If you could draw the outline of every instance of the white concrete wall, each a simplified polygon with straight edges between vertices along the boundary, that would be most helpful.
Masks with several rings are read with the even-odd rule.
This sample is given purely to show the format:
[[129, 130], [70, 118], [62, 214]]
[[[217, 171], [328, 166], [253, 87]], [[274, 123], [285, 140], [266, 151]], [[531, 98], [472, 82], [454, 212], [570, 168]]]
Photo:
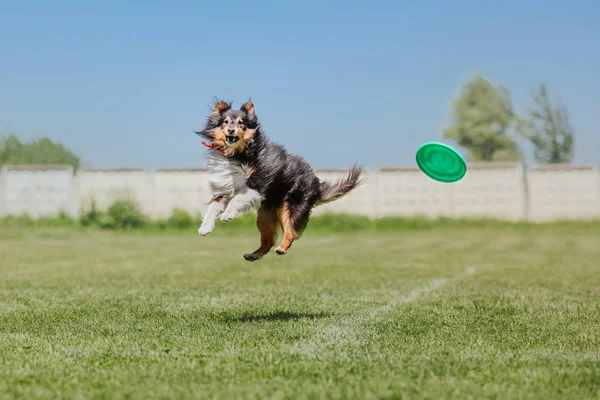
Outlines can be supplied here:
[[579, 167], [568, 165], [548, 165], [531, 168], [527, 172], [527, 176], [529, 195], [529, 218], [534, 221], [573, 220], [600, 218], [600, 174], [597, 167]]
[[452, 194], [453, 184], [440, 183], [432, 180], [416, 168], [382, 168], [377, 171], [375, 194], [375, 217], [400, 216], [415, 216], [436, 217], [452, 215]]
[[184, 209], [194, 216], [204, 212], [211, 197], [207, 177], [207, 171], [200, 169], [170, 170], [163, 169], [153, 171], [153, 208], [152, 217], [156, 219], [163, 219], [170, 216], [174, 208]]
[[77, 191], [73, 169], [69, 166], [45, 166], [3, 166], [2, 171], [2, 198], [0, 215], [16, 215], [27, 214], [33, 218], [58, 216], [62, 212], [72, 217], [77, 217], [77, 209], [76, 205]]
[[101, 210], [105, 210], [117, 200], [127, 200], [135, 202], [145, 214], [151, 215], [154, 207], [153, 203], [154, 195], [152, 188], [152, 176], [147, 173], [145, 169], [82, 169], [77, 172], [78, 190], [78, 205], [80, 211], [88, 211], [94, 202], [97, 209]]
[[[521, 164], [509, 163], [490, 163], [486, 164], [469, 164], [466, 176], [458, 183], [442, 183], [431, 180], [416, 168], [385, 168], [365, 172], [364, 184], [340, 200], [315, 208], [314, 215], [330, 212], [363, 215], [371, 217], [400, 216], [455, 217], [478, 218], [483, 217], [513, 220], [549, 221], [567, 219], [600, 219], [600, 170], [596, 167], [579, 167], [568, 165], [539, 166], [530, 168], [525, 172]], [[93, 201], [99, 209], [105, 210], [117, 200], [131, 200], [137, 203], [143, 212], [155, 219], [168, 217], [174, 208], [182, 208], [194, 215], [204, 211], [210, 197], [205, 170], [157, 170], [149, 172], [143, 169], [81, 169], [75, 175], [70, 167], [58, 166], [30, 167], [4, 166], [0, 173], [0, 216], [26, 213], [33, 217], [54, 216], [62, 211], [76, 218], [81, 210], [88, 211]], [[347, 170], [320, 170], [316, 172], [320, 178], [333, 181], [346, 175]]]
[[458, 217], [496, 218], [516, 221], [526, 218], [526, 194], [524, 182], [524, 169], [521, 163], [470, 163], [466, 175], [461, 181], [451, 184], [452, 196], [452, 215]]

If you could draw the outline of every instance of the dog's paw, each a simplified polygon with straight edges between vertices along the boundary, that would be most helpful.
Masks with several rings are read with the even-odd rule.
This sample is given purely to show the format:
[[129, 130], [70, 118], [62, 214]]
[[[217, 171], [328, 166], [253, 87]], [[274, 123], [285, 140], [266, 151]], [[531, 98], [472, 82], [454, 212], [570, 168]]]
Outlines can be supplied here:
[[287, 251], [280, 247], [277, 247], [276, 250], [275, 250], [278, 255], [283, 255], [287, 254]]
[[264, 256], [262, 254], [256, 253], [245, 253], [244, 255], [244, 259], [248, 261], [255, 261], [260, 259]]
[[198, 230], [198, 234], [202, 236], [205, 236], [212, 232], [212, 231], [214, 228], [214, 226], [201, 226]]
[[222, 222], [227, 223], [229, 222], [236, 217], [237, 214], [231, 213], [224, 213], [220, 218]]

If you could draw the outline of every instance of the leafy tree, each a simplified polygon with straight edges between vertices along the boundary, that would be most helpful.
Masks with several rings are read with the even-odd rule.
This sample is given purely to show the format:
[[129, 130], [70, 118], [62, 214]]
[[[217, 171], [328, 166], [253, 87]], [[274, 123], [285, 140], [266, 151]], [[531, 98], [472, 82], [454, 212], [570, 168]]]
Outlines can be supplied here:
[[24, 152], [23, 145], [16, 136], [11, 134], [1, 142], [3, 143], [0, 146], [0, 165], [9, 164], [18, 164]]
[[443, 136], [456, 141], [459, 145], [468, 149], [471, 154], [471, 161], [512, 161], [521, 160], [522, 156], [515, 141], [507, 133], [516, 122], [517, 118], [514, 111], [510, 93], [505, 87], [501, 86], [494, 87], [489, 81], [478, 75], [462, 86], [460, 95], [453, 103], [453, 114], [455, 121], [454, 125], [447, 128], [443, 131]]
[[519, 134], [531, 141], [535, 148], [534, 152], [536, 160], [541, 163], [568, 163], [572, 161], [574, 154], [574, 133], [569, 120], [569, 114], [567, 108], [559, 102], [555, 108], [552, 104], [546, 85], [542, 83], [537, 88], [532, 90], [532, 94], [535, 105], [535, 109], [528, 109], [529, 118], [525, 120], [520, 121], [518, 128]]
[[77, 168], [80, 163], [79, 157], [59, 143], [55, 143], [46, 137], [39, 138], [28, 143], [23, 143], [13, 133], [5, 138], [0, 143], [0, 165], [47, 164], [67, 164]]

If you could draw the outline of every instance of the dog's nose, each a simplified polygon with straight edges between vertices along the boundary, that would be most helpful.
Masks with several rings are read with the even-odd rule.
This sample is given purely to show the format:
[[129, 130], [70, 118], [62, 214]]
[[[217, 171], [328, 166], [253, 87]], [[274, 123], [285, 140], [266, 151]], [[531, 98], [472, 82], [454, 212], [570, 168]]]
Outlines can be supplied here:
[[235, 128], [229, 127], [228, 129], [228, 133], [229, 135], [233, 135], [235, 132]]

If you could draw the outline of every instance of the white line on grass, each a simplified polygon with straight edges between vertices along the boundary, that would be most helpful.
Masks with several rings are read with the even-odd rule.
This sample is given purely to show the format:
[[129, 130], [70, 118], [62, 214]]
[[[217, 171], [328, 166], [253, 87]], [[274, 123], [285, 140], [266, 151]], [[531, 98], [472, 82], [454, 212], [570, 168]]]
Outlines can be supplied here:
[[478, 268], [470, 267], [463, 272], [449, 278], [441, 278], [431, 280], [428, 285], [413, 290], [406, 295], [397, 297], [385, 305], [368, 309], [357, 315], [344, 319], [337, 324], [328, 326], [309, 339], [297, 342], [291, 346], [290, 351], [293, 354], [299, 354], [313, 358], [317, 358], [327, 351], [342, 354], [344, 354], [343, 347], [360, 347], [363, 343], [359, 338], [358, 331], [364, 326], [376, 321], [377, 317], [393, 310], [399, 306], [417, 301], [422, 295], [439, 289], [448, 284], [465, 278], [474, 274]]

